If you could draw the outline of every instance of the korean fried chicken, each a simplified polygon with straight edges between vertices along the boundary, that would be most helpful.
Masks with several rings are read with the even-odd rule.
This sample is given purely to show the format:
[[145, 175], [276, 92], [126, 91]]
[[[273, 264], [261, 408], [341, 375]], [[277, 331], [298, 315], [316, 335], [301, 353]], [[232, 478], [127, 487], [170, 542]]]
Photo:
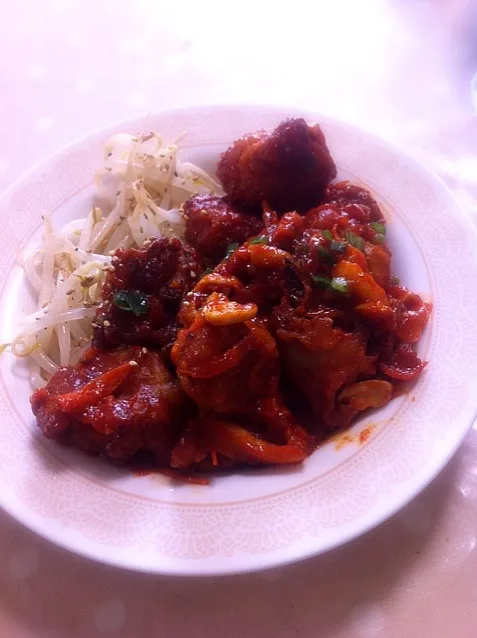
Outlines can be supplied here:
[[34, 393], [30, 402], [39, 426], [47, 437], [117, 462], [133, 462], [146, 455], [154, 467], [191, 474], [251, 465], [299, 464], [336, 429], [347, 428], [360, 413], [387, 405], [404, 384], [417, 378], [426, 366], [415, 350], [431, 314], [431, 304], [399, 284], [392, 272], [392, 255], [386, 239], [386, 219], [371, 192], [347, 181], [330, 183], [337, 173], [320, 127], [296, 118], [283, 121], [275, 130], [254, 132], [234, 142], [220, 159], [217, 173], [227, 195], [194, 194], [183, 204], [184, 238], [150, 238], [142, 245], [120, 247], [112, 257], [93, 324], [93, 345], [78, 364], [60, 368], [43, 388]]
[[257, 207], [264, 201], [280, 213], [296, 210], [303, 213], [320, 202], [329, 183], [336, 175], [336, 167], [327, 147], [323, 133], [319, 125], [309, 126], [303, 118], [291, 118], [281, 122], [273, 132], [261, 131], [247, 135], [238, 140], [223, 154], [218, 166], [217, 174], [229, 198], [233, 201], [246, 206]]
[[211, 195], [203, 196], [197, 195], [190, 198], [184, 205], [184, 215], [186, 222], [185, 238], [210, 265], [216, 265], [225, 257], [229, 244], [241, 244], [261, 230], [263, 223], [260, 216], [255, 215], [250, 211], [238, 205], [233, 204], [225, 198], [221, 198]]

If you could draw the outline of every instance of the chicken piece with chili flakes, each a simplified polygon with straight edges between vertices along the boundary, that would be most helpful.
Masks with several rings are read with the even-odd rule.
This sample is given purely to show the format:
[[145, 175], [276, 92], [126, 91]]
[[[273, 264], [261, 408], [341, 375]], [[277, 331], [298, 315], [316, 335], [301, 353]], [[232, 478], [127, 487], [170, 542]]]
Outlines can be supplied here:
[[257, 307], [254, 303], [240, 304], [231, 301], [222, 293], [212, 293], [189, 327], [179, 332], [171, 353], [182, 387], [201, 408], [224, 414], [242, 414], [255, 409], [260, 398], [276, 393], [278, 373], [278, 355], [275, 342], [262, 322], [256, 319]]
[[306, 212], [310, 207], [318, 204], [322, 199], [327, 186], [336, 175], [336, 168], [327, 146], [323, 132], [318, 125], [309, 126], [303, 118], [291, 118], [281, 122], [274, 131], [261, 131], [247, 135], [236, 141], [222, 156], [218, 166], [217, 174], [229, 199], [246, 206], [259, 206], [264, 200], [280, 213], [291, 211]]
[[104, 456], [116, 462], [128, 462], [140, 456], [159, 466], [168, 466], [172, 449], [178, 437], [183, 421], [190, 414], [191, 404], [176, 379], [171, 376], [158, 352], [147, 351], [143, 348], [131, 346], [103, 352], [91, 347], [80, 363], [73, 367], [62, 368], [51, 378], [46, 387], [38, 390], [31, 396], [31, 404], [39, 427], [47, 437], [79, 449], [89, 454]]
[[202, 268], [195, 250], [178, 239], [161, 238], [145, 244], [141, 249], [119, 249], [113, 257], [111, 270], [106, 277], [102, 292], [103, 301], [99, 308], [95, 319], [94, 344], [101, 347], [112, 347], [125, 344], [132, 344], [166, 348], [171, 346], [175, 338], [177, 330], [177, 314], [184, 296], [194, 285]]
[[263, 226], [261, 218], [245, 208], [231, 203], [225, 198], [221, 198], [211, 195], [195, 195], [184, 203], [184, 216], [186, 220], [185, 240], [195, 248], [208, 265], [215, 266], [225, 257], [229, 244], [241, 244], [251, 237], [259, 233]]
[[340, 236], [344, 236], [348, 231], [368, 242], [374, 242], [379, 234], [378, 227], [386, 224], [385, 218], [378, 204], [369, 191], [362, 187], [352, 184], [346, 180], [329, 186], [325, 194], [323, 203], [309, 210], [305, 219], [307, 229], [329, 230]]
[[273, 307], [285, 296], [289, 297], [296, 303], [303, 297], [304, 291], [300, 275], [297, 271], [291, 253], [268, 244], [268, 237], [253, 239], [238, 248], [223, 262], [217, 267], [216, 272], [222, 276], [235, 278], [242, 284], [252, 301], [257, 304], [261, 314], [267, 315]]
[[[302, 460], [306, 455], [308, 437], [283, 404], [279, 395], [279, 382], [280, 368], [276, 344], [264, 321], [257, 318], [257, 304], [232, 302], [223, 293], [212, 293], [199, 311], [189, 327], [179, 332], [171, 353], [182, 387], [205, 415], [201, 421], [201, 428], [209, 432], [205, 438], [209, 447], [235, 460], [244, 461], [244, 449], [271, 443], [291, 448], [283, 451], [283, 459], [290, 453], [290, 462], [296, 462], [298, 457]], [[244, 418], [260, 427], [260, 432], [254, 433], [247, 430], [236, 421]], [[270, 456], [263, 454], [263, 462], [286, 462], [269, 460], [276, 457], [269, 448]], [[243, 450], [236, 458], [230, 451], [235, 446], [235, 450]], [[260, 434], [264, 438], [256, 441], [256, 434]], [[215, 427], [223, 434], [223, 438], [215, 431]], [[217, 426], [211, 427], [212, 420]]]
[[248, 303], [253, 301], [252, 296], [246, 287], [235, 277], [216, 272], [212, 272], [204, 275], [190, 292], [186, 296], [182, 304], [178, 317], [181, 326], [185, 327], [189, 327], [195, 319], [197, 313], [206, 303], [212, 293], [219, 293], [226, 296], [231, 301], [241, 303]]
[[360, 186], [345, 180], [334, 184], [330, 184], [325, 194], [324, 203], [338, 206], [340, 210], [345, 212], [356, 219], [363, 218], [372, 222], [384, 222], [385, 218], [376, 200], [366, 188]]

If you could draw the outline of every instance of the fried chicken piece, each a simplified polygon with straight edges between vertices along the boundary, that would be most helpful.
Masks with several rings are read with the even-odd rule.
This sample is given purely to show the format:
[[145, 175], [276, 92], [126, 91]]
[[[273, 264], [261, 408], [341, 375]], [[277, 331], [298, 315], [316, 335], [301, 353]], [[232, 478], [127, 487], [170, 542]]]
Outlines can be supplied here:
[[329, 186], [324, 198], [325, 203], [338, 206], [340, 210], [348, 213], [350, 217], [359, 220], [378, 222], [385, 222], [384, 216], [378, 204], [370, 192], [366, 189], [360, 186], [345, 180]]
[[61, 369], [51, 378], [46, 387], [36, 391], [31, 398], [32, 409], [37, 418], [37, 424], [47, 437], [93, 455], [100, 455], [118, 462], [129, 461], [139, 454], [148, 456], [153, 463], [162, 466], [168, 466], [172, 449], [178, 437], [183, 423], [190, 413], [191, 403], [165, 365], [160, 354], [133, 346], [103, 352], [95, 348], [90, 349], [79, 364]]
[[291, 255], [287, 252], [265, 243], [254, 243], [248, 242], [234, 251], [227, 260], [220, 264], [216, 270], [218, 274], [236, 278], [244, 285], [251, 301], [257, 304], [261, 313], [268, 314], [271, 308], [278, 303], [285, 296], [297, 300], [303, 297], [303, 288], [301, 279], [295, 269]]
[[119, 249], [113, 258], [113, 272], [108, 273], [102, 292], [103, 302], [100, 306], [95, 321], [97, 325], [94, 331], [94, 345], [102, 347], [113, 347], [124, 344], [132, 344], [166, 348], [170, 347], [175, 339], [177, 328], [177, 314], [184, 296], [194, 285], [202, 269], [195, 250], [178, 239], [160, 238], [140, 249]]
[[223, 414], [242, 414], [255, 411], [259, 399], [275, 394], [278, 387], [279, 363], [275, 341], [260, 320], [256, 319], [257, 309], [256, 304], [240, 304], [231, 302], [222, 293], [212, 293], [189, 327], [180, 331], [171, 353], [181, 385], [187, 393], [201, 408]]
[[264, 200], [280, 213], [291, 211], [305, 212], [320, 202], [330, 181], [336, 176], [336, 168], [326, 145], [325, 137], [319, 125], [308, 126], [303, 118], [291, 118], [284, 121], [273, 131], [259, 131], [239, 139], [223, 154], [218, 166], [217, 174], [229, 198], [233, 201], [248, 206], [259, 206]]
[[249, 238], [259, 233], [263, 226], [262, 220], [250, 211], [238, 205], [232, 204], [225, 198], [221, 198], [211, 195], [195, 195], [184, 203], [184, 214], [186, 221], [185, 239], [193, 246], [205, 261], [214, 266], [220, 262], [225, 256], [229, 245], [234, 243], [241, 244]]
[[[279, 393], [280, 366], [276, 344], [264, 321], [257, 317], [257, 306], [253, 303], [242, 304], [230, 301], [223, 293], [212, 293], [203, 307], [197, 312], [191, 326], [179, 332], [171, 354], [182, 387], [207, 417], [220, 422], [231, 418], [244, 419], [246, 424], [255, 424], [261, 428], [260, 433], [264, 439], [279, 445], [290, 444], [304, 450], [308, 442], [306, 433], [296, 422], [284, 404]], [[229, 458], [235, 458], [219, 447], [214, 448]], [[239, 430], [233, 429], [234, 437]]]
[[375, 374], [375, 357], [366, 356], [366, 339], [358, 332], [348, 332], [333, 326], [333, 320], [319, 313], [300, 315], [285, 302], [274, 309], [271, 322], [276, 336], [282, 364], [289, 380], [298, 395], [304, 399], [310, 407], [316, 419], [327, 429], [347, 426], [358, 411], [354, 403], [336, 402], [337, 393], [348, 385]]

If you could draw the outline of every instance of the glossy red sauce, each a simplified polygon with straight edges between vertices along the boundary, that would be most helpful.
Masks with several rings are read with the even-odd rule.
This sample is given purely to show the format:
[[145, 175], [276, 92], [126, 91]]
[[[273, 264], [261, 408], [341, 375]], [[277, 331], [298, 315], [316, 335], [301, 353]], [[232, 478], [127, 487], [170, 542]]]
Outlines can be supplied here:
[[[200, 477], [189, 478], [194, 472], [209, 473], [245, 465], [293, 464], [302, 462], [322, 440], [347, 427], [358, 414], [383, 406], [402, 391], [403, 383], [415, 380], [425, 368], [414, 349], [428, 321], [432, 306], [402, 286], [392, 277], [391, 252], [386, 242], [386, 221], [375, 199], [364, 188], [345, 182], [328, 185], [336, 171], [319, 127], [308, 127], [301, 121], [291, 121], [272, 132], [244, 137], [223, 155], [218, 173], [228, 194], [226, 198], [194, 196], [185, 204], [186, 240], [158, 239], [137, 250], [118, 251], [104, 287], [102, 304], [95, 320], [94, 347], [77, 366], [60, 370], [43, 389], [32, 395], [32, 407], [45, 436], [117, 462], [157, 468], [179, 480], [205, 481]], [[367, 440], [375, 426], [366, 427], [358, 436], [360, 444]], [[301, 168], [297, 174], [290, 167], [290, 156]]]

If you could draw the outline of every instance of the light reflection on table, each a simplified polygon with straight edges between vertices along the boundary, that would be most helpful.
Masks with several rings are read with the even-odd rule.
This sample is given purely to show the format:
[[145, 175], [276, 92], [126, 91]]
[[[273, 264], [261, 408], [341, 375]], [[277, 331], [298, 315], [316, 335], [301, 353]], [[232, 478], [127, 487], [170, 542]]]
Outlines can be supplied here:
[[[1, 23], [0, 188], [4, 188], [27, 167], [77, 137], [119, 119], [166, 106], [202, 102], [260, 102], [296, 105], [325, 112], [379, 134], [417, 156], [439, 173], [471, 215], [477, 215], [477, 82], [476, 5], [470, 0], [343, 1], [309, 3], [298, 0], [283, 7], [245, 0], [240, 3], [201, 2], [161, 3], [156, 0], [43, 0], [18, 0], [4, 8]], [[473, 638], [477, 624], [476, 552], [477, 504], [477, 432], [473, 428], [455, 458], [433, 484], [407, 508], [379, 528], [338, 551], [285, 569], [221, 580], [169, 580], [121, 572], [72, 556], [29, 533], [4, 514], [0, 514], [0, 635], [12, 638], [92, 638], [109, 635], [124, 638], [159, 636], [315, 637], [326, 638], [370, 637], [403, 638], [419, 636]]]

